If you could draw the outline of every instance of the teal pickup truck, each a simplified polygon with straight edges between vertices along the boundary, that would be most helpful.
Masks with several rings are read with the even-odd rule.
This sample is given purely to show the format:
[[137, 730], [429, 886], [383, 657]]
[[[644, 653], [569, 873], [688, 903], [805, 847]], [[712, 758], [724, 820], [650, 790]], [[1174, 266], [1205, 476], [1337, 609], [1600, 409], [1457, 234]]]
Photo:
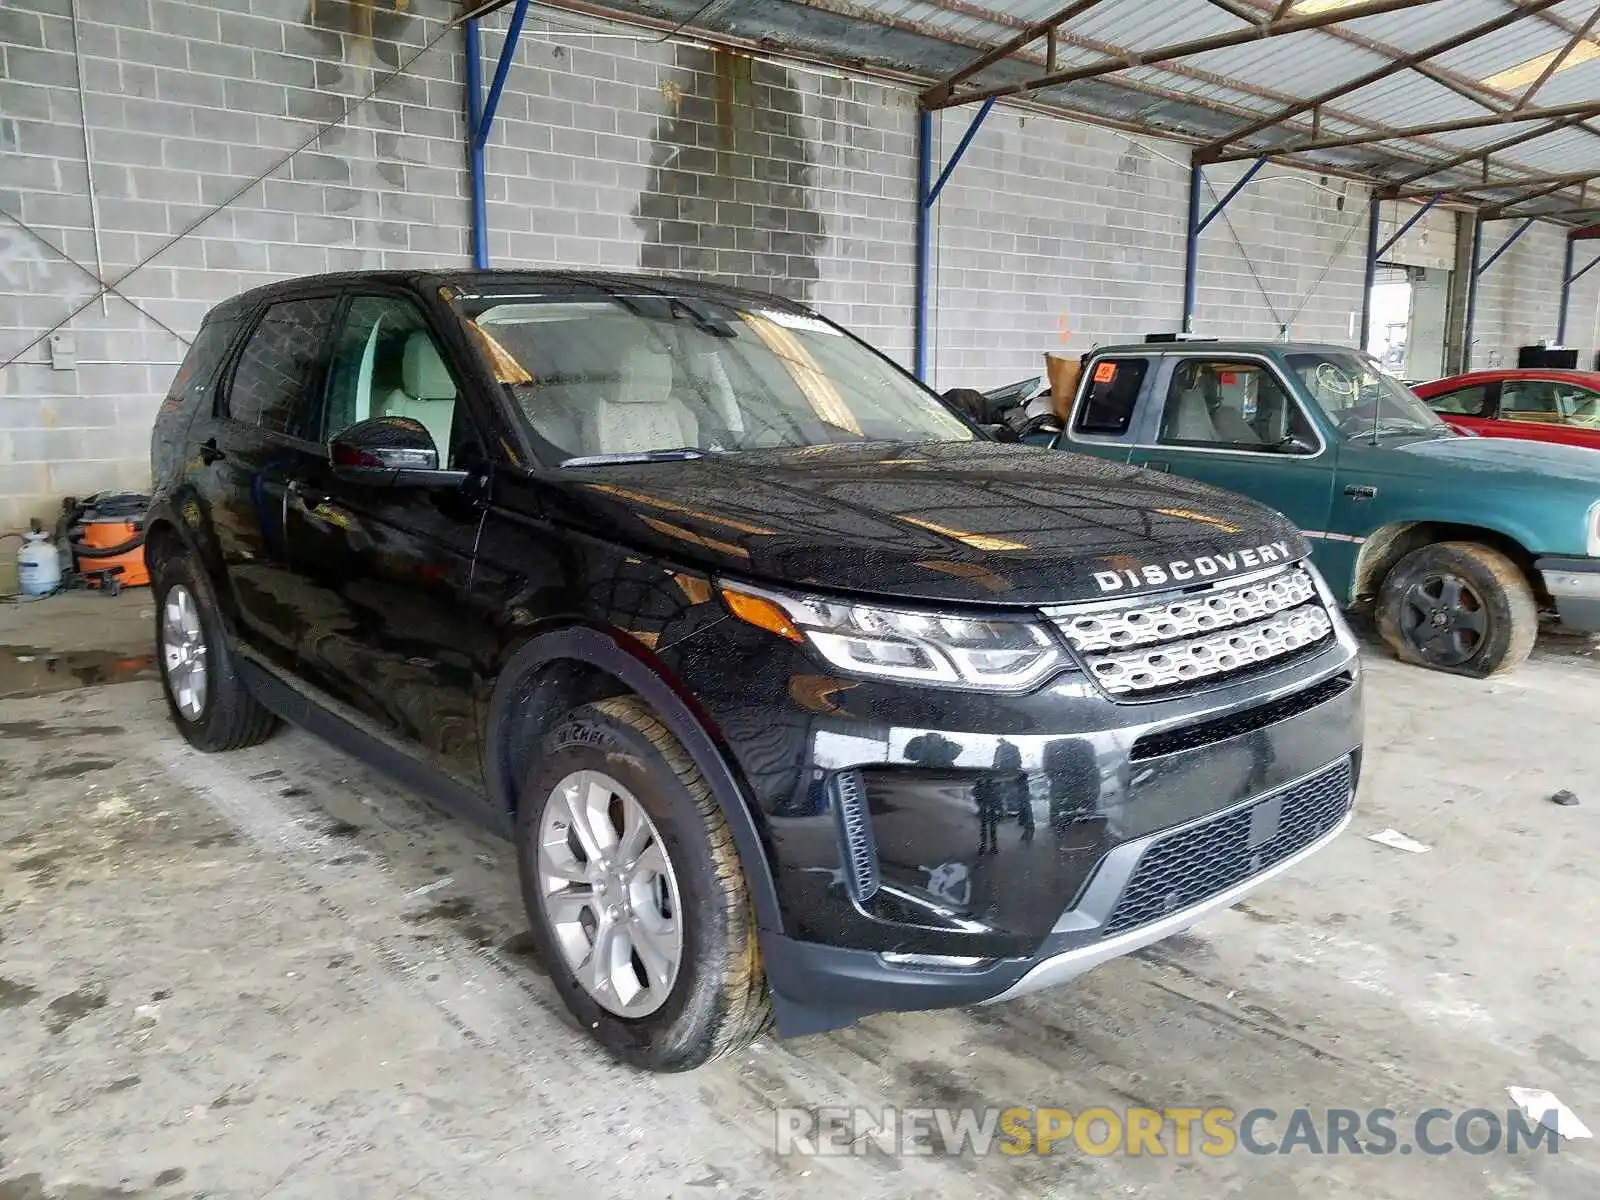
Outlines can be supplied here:
[[1564, 626], [1577, 631], [1600, 632], [1600, 450], [1459, 435], [1372, 359], [1346, 347], [1307, 344], [1153, 339], [1145, 343], [1098, 348], [1084, 357], [1076, 397], [1055, 446], [1198, 479], [1270, 504], [1294, 521], [1314, 546], [1313, 558], [1332, 590], [1350, 606], [1373, 601], [1382, 637], [1402, 660], [1477, 677], [1513, 668], [1532, 650], [1541, 609], [1555, 610]]

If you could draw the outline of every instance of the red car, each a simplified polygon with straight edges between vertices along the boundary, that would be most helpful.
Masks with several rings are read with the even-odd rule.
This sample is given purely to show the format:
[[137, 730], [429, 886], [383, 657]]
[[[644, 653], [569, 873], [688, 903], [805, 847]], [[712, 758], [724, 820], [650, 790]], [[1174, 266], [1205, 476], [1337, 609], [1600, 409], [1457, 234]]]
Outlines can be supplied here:
[[1414, 386], [1413, 390], [1436, 414], [1458, 429], [1483, 436], [1517, 438], [1560, 443], [1600, 449], [1600, 372], [1520, 368], [1470, 372]]

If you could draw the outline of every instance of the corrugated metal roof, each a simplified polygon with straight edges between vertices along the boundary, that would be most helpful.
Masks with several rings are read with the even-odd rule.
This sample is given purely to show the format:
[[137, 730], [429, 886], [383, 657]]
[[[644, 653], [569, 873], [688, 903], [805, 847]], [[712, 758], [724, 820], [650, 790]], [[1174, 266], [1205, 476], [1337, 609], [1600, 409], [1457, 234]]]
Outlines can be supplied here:
[[[1113, 73], [1027, 90], [1028, 103], [1202, 142], [1229, 138], [1248, 125], [1345, 86], [1367, 74], [1543, 0], [1413, 0], [1395, 11], [1349, 18], [1372, 0], [1347, 0], [1327, 27], [1264, 37], [1262, 28], [1278, 7], [1274, 0], [1100, 0], [1057, 30], [1056, 71], [1084, 70], [1110, 61], [1123, 64]], [[1497, 143], [1531, 126], [1511, 123], [1411, 137], [1382, 137], [1391, 130], [1488, 117], [1512, 108], [1526, 83], [1498, 93], [1482, 81], [1563, 48], [1600, 0], [1561, 0], [1428, 60], [1437, 78], [1398, 66], [1394, 75], [1326, 102], [1317, 125], [1321, 139], [1372, 138], [1355, 146], [1297, 150], [1311, 136], [1309, 116], [1280, 123], [1222, 148], [1230, 154], [1270, 152], [1303, 165], [1349, 171], [1382, 181], [1401, 178], [1431, 163]], [[545, 0], [546, 5], [684, 25], [687, 32], [937, 83], [1065, 7], [1064, 0], [713, 0]], [[1597, 114], [1587, 127], [1565, 128], [1494, 154], [1491, 162], [1508, 177], [1600, 169], [1600, 57], [1559, 70], [1540, 86], [1533, 108], [1592, 103]], [[1044, 74], [1043, 38], [971, 78], [956, 99], [986, 88], [1023, 87]], [[1151, 65], [1128, 65], [1126, 58], [1217, 36], [1239, 36], [1239, 42]], [[1475, 163], [1428, 182], [1467, 182], [1482, 176]], [[1572, 192], [1539, 200], [1546, 212], [1572, 205]]]

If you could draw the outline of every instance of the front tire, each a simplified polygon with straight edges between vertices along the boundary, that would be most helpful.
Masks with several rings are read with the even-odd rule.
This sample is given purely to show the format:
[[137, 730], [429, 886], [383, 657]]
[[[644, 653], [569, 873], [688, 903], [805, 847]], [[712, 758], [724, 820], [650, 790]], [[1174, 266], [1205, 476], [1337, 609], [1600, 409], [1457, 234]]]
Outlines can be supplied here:
[[645, 1070], [684, 1072], [741, 1048], [766, 1031], [772, 1014], [750, 899], [731, 831], [703, 776], [677, 740], [642, 701], [629, 696], [578, 707], [549, 735], [520, 800], [518, 815], [519, 873], [532, 936], [554, 984], [577, 1021], [618, 1060]]
[[1538, 612], [1532, 589], [1520, 569], [1504, 554], [1478, 543], [1455, 541], [1424, 546], [1403, 557], [1387, 575], [1379, 595], [1377, 614], [1380, 634], [1397, 656], [1405, 662], [1482, 678], [1514, 669], [1529, 657], [1538, 632]]
[[156, 648], [167, 706], [174, 723], [191, 746], [209, 753], [243, 748], [263, 742], [276, 729], [277, 719], [252, 696], [237, 673], [208, 581], [187, 554], [170, 550], [154, 560], [152, 573]]

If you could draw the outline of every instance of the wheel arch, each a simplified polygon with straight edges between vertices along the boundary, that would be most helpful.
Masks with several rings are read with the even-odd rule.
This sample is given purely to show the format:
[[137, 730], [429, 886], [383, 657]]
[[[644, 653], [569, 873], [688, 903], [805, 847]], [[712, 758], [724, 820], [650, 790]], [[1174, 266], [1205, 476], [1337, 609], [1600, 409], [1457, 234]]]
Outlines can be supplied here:
[[1541, 602], [1549, 602], [1540, 573], [1534, 566], [1535, 557], [1517, 537], [1500, 530], [1477, 524], [1430, 520], [1391, 521], [1369, 533], [1358, 554], [1352, 582], [1351, 600], [1357, 602], [1374, 599], [1392, 568], [1407, 555], [1424, 546], [1447, 541], [1474, 542], [1497, 550], [1515, 564]]
[[484, 773], [492, 804], [514, 818], [520, 789], [532, 766], [540, 739], [572, 708], [601, 699], [631, 694], [646, 702], [687, 751], [706, 780], [732, 831], [761, 930], [782, 933], [783, 925], [771, 863], [763, 833], [710, 720], [672, 679], [610, 632], [588, 626], [573, 626], [534, 635], [505, 661], [490, 695], [485, 722]]

